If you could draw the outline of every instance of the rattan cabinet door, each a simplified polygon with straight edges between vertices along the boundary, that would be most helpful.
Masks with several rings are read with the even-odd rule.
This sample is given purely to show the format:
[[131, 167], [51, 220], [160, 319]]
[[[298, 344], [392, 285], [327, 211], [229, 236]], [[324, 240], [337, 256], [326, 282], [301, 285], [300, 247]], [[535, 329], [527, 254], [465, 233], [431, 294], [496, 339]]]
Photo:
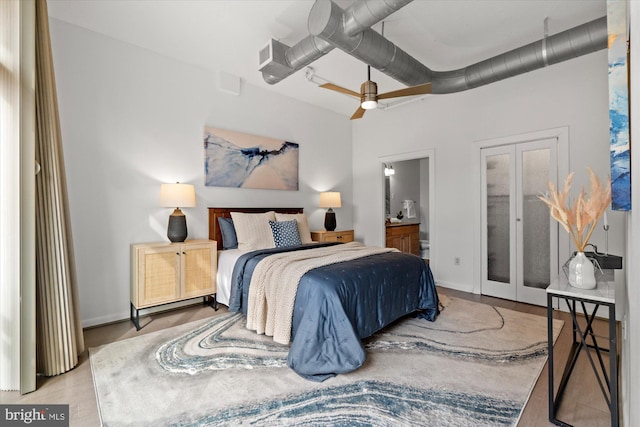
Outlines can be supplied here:
[[216, 276], [217, 270], [216, 248], [215, 244], [197, 244], [183, 245], [181, 249], [182, 265], [182, 283], [183, 285], [181, 294], [182, 298], [187, 298], [213, 294], [216, 293]]
[[138, 302], [137, 307], [151, 306], [173, 301], [179, 298], [180, 294], [180, 269], [181, 255], [178, 247], [168, 246], [163, 247], [153, 247], [141, 248], [138, 252]]

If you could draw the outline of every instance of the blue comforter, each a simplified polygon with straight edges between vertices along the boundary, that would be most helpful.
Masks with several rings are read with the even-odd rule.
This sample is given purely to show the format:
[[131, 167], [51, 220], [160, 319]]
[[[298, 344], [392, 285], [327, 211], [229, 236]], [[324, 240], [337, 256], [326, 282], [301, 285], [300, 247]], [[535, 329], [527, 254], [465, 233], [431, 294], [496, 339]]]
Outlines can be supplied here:
[[[301, 279], [296, 297], [292, 325], [292, 341], [288, 356], [288, 365], [302, 377], [316, 381], [322, 381], [337, 374], [353, 371], [364, 363], [366, 355], [360, 339], [368, 337], [401, 317], [414, 312], [421, 317], [433, 322], [438, 314], [438, 298], [431, 270], [424, 260], [414, 255], [398, 252], [391, 252], [316, 268], [306, 273]], [[239, 258], [234, 268], [229, 306], [230, 310], [246, 314], [249, 288], [252, 273], [258, 262], [271, 254], [295, 250], [304, 250], [333, 244], [324, 243], [285, 248], [267, 249], [246, 253]]]

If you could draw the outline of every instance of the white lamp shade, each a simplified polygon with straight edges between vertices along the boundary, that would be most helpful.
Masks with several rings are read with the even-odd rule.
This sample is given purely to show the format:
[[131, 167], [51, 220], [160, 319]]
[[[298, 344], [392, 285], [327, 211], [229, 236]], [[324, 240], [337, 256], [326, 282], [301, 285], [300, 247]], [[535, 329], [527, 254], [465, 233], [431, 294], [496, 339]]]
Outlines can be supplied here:
[[322, 208], [341, 208], [341, 201], [340, 192], [321, 192], [320, 195], [320, 201], [319, 206]]
[[172, 207], [176, 208], [181, 207], [195, 207], [196, 203], [195, 190], [193, 185], [187, 184], [173, 183], [175, 184], [162, 184], [160, 191], [160, 204], [164, 207]]

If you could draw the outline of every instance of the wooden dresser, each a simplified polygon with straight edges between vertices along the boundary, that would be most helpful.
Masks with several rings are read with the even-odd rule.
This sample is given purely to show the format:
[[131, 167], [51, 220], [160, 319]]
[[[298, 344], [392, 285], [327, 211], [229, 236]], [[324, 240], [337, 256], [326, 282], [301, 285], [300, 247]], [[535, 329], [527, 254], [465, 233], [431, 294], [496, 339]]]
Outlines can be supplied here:
[[391, 223], [386, 226], [386, 247], [391, 247], [399, 249], [400, 251], [409, 253], [420, 256], [419, 223], [405, 224], [400, 223], [396, 224]]

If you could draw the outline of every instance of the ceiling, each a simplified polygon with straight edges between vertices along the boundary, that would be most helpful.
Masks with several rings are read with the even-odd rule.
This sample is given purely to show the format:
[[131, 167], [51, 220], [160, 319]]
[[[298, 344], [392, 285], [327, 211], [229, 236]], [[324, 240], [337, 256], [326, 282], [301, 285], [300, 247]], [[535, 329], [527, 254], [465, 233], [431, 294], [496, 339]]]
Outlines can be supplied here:
[[[48, 0], [50, 17], [76, 25], [184, 62], [212, 70], [212, 78], [217, 78], [216, 72], [221, 71], [241, 78], [244, 82], [348, 116], [352, 114], [358, 103], [356, 99], [318, 87], [307, 80], [304, 68], [273, 86], [265, 83], [258, 69], [258, 53], [272, 37], [290, 46], [308, 35], [307, 20], [313, 0]], [[550, 35], [606, 15], [606, 0], [415, 0], [385, 19], [384, 36], [432, 70], [443, 71], [460, 68], [543, 38], [544, 34], [544, 21], [547, 16]], [[366, 65], [337, 48], [311, 64], [318, 78], [359, 92], [360, 85], [366, 78]], [[372, 68], [371, 75], [381, 92], [400, 89], [403, 85]], [[351, 0], [334, 0], [344, 9], [351, 4]], [[380, 33], [382, 24], [375, 24], [372, 28]]]

